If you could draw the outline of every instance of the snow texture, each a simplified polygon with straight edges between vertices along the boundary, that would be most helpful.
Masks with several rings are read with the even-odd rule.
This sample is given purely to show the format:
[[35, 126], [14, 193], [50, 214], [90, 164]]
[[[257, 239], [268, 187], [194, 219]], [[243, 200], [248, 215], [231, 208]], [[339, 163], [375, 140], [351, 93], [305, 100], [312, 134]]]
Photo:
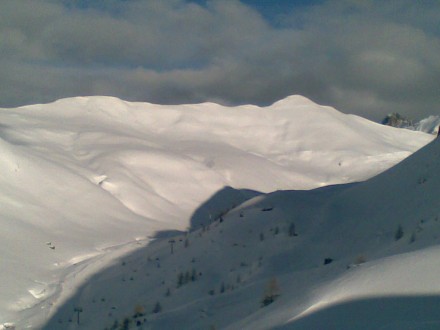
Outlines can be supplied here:
[[[150, 326], [159, 329], [220, 327], [260, 329], [307, 322], [314, 312], [330, 307], [316, 317], [330, 317], [346, 311], [331, 307], [359, 296], [358, 306], [372, 306], [379, 293], [390, 296], [390, 304], [398, 304], [401, 293], [414, 296], [415, 303], [426, 294], [435, 294], [434, 285], [425, 268], [435, 268], [438, 202], [435, 196], [439, 154], [437, 141], [390, 170], [364, 183], [303, 190], [344, 183], [363, 181], [393, 166], [432, 140], [431, 135], [387, 127], [316, 104], [302, 96], [292, 96], [267, 107], [246, 106], [226, 107], [211, 103], [169, 106], [126, 102], [112, 97], [78, 97], [47, 104], [0, 110], [0, 174], [1, 264], [0, 327], [61, 329], [103, 329], [131, 315], [138, 304], [138, 319], [130, 319], [132, 329]], [[280, 292], [273, 304], [260, 308], [261, 297], [271, 277], [279, 282]], [[403, 292], [404, 281], [395, 280], [403, 270], [419, 269]], [[387, 278], [390, 285], [385, 291], [371, 284], [377, 276]], [[181, 272], [190, 274], [190, 280], [176, 288], [176, 279]], [[364, 266], [346, 268], [362, 255], [369, 261]], [[159, 313], [150, 313], [159, 300], [161, 309]], [[398, 226], [402, 226], [402, 237], [394, 238]], [[327, 265], [322, 265], [325, 258], [333, 260]]]

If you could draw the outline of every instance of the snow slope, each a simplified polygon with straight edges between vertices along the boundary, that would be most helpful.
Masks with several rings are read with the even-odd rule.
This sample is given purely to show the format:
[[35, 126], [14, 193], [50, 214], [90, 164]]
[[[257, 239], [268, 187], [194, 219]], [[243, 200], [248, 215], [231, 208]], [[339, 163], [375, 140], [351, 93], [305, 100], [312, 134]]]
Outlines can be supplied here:
[[[392, 166], [431, 140], [430, 135], [385, 127], [355, 116], [341, 114], [333, 108], [320, 106], [300, 96], [293, 96], [263, 108], [254, 106], [226, 107], [210, 103], [191, 105], [164, 106], [145, 103], [131, 103], [108, 97], [81, 97], [61, 100], [50, 104], [29, 106], [13, 109], [0, 109], [0, 208], [2, 250], [0, 262], [2, 267], [0, 294], [0, 324], [13, 321], [22, 327], [40, 324], [89, 276], [119, 256], [143, 245], [157, 232], [167, 230], [186, 230], [196, 209], [222, 188], [228, 186], [266, 192], [282, 189], [308, 189], [331, 184], [364, 180]], [[234, 194], [229, 207], [256, 194], [247, 190]], [[212, 219], [225, 210], [224, 205], [201, 213], [210, 215]]]
[[[440, 316], [436, 307], [440, 299], [438, 274], [440, 270], [440, 178], [437, 174], [440, 169], [440, 141], [436, 140], [389, 170], [365, 182], [327, 187], [308, 191], [280, 191], [252, 198], [227, 213], [206, 227], [174, 236], [174, 244], [172, 253], [169, 238], [159, 240], [119, 260], [112, 266], [93, 277], [59, 308], [45, 329], [117, 329], [126, 321], [129, 329], [393, 329], [439, 329]], [[277, 285], [272, 285], [275, 301], [262, 307], [263, 298], [268, 295], [268, 286], [276, 281]], [[74, 310], [77, 306], [83, 309], [79, 327], [76, 323]], [[162, 310], [154, 312], [158, 302]]]
[[[439, 329], [440, 317], [437, 310], [440, 297], [438, 274], [440, 270], [440, 200], [438, 196], [440, 181], [440, 141], [436, 140], [389, 170], [365, 182], [327, 187], [308, 191], [280, 191], [252, 198], [207, 226], [175, 236], [172, 252], [169, 238], [160, 240], [118, 260], [113, 266], [95, 275], [60, 308], [44, 329], [120, 329], [125, 324], [127, 329], [373, 329]], [[271, 293], [275, 296], [273, 302], [263, 306], [263, 299]], [[74, 311], [75, 307], [83, 309], [78, 326]]]

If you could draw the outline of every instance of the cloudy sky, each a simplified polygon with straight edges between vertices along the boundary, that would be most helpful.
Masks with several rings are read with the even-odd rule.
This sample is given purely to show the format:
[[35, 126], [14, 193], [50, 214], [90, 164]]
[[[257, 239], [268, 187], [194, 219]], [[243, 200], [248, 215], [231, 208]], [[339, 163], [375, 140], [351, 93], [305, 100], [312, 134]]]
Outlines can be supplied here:
[[373, 120], [380, 120], [389, 112], [398, 112], [417, 120], [440, 111], [440, 1], [384, 0], [315, 0], [22, 0], [0, 0], [0, 108], [53, 101], [59, 98], [82, 95], [113, 95], [127, 100], [169, 104], [213, 101], [228, 105], [247, 104], [267, 105], [288, 95], [301, 94], [321, 104], [330, 105], [346, 113], [358, 114]]

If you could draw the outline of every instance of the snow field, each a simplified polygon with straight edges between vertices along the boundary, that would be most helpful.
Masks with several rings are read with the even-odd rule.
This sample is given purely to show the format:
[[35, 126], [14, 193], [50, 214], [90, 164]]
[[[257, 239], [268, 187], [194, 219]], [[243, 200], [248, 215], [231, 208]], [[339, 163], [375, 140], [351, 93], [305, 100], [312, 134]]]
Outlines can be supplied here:
[[38, 327], [46, 316], [51, 314], [76, 291], [66, 289], [66, 279], [71, 288], [79, 288], [88, 276], [68, 276], [82, 271], [71, 263], [78, 263], [96, 272], [120, 253], [110, 248], [154, 236], [156, 232], [167, 230], [186, 230], [196, 209], [225, 186], [268, 192], [281, 189], [308, 189], [331, 184], [364, 180], [395, 164], [431, 140], [430, 135], [384, 127], [354, 116], [344, 115], [329, 107], [322, 107], [300, 96], [292, 96], [269, 107], [243, 106], [229, 108], [214, 104], [163, 106], [144, 103], [131, 103], [108, 97], [83, 97], [61, 100], [50, 104], [0, 110], [0, 184], [2, 257], [1, 267], [8, 270], [3, 273], [0, 300], [0, 323], [14, 322], [20, 327]]

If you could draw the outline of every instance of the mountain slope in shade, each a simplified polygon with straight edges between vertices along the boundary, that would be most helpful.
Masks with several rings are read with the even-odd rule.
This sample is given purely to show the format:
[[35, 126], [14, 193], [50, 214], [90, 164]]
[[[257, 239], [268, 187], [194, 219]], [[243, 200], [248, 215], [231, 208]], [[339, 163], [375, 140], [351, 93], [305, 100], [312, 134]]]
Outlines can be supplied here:
[[[131, 103], [108, 97], [82, 97], [62, 100], [49, 104], [0, 110], [0, 204], [2, 252], [1, 267], [8, 270], [1, 275], [0, 323], [21, 320], [23, 326], [44, 321], [54, 301], [68, 293], [73, 293], [81, 281], [120, 254], [138, 247], [157, 232], [165, 230], [186, 230], [196, 209], [224, 186], [268, 192], [280, 189], [308, 189], [331, 184], [364, 180], [395, 164], [431, 140], [429, 135], [385, 127], [355, 116], [341, 114], [333, 108], [320, 106], [300, 96], [292, 96], [269, 107], [243, 106], [230, 108], [210, 103], [191, 105], [162, 106], [145, 103]], [[212, 219], [226, 209], [223, 205], [209, 210]], [[230, 202], [230, 207], [245, 197]]]

